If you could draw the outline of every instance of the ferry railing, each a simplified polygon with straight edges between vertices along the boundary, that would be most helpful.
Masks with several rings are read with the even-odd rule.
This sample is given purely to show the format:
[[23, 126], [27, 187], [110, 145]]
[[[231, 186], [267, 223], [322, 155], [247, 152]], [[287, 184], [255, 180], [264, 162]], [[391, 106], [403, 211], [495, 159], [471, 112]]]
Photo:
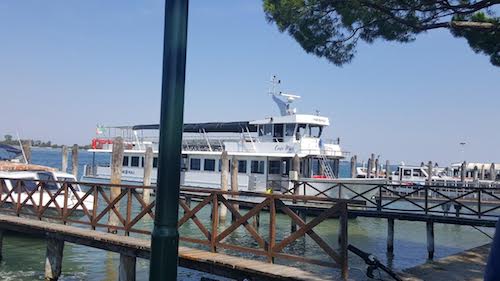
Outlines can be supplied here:
[[284, 194], [297, 194], [330, 199], [345, 199], [362, 200], [367, 203], [362, 209], [383, 212], [398, 212], [445, 216], [454, 215], [458, 217], [491, 220], [496, 220], [500, 218], [500, 187], [447, 186], [439, 185], [411, 185], [384, 183], [358, 183], [334, 182], [328, 183], [328, 180], [288, 181], [269, 181], [267, 186], [272, 186]]
[[[264, 257], [269, 263], [274, 263], [276, 259], [291, 262], [300, 262], [341, 269], [342, 276], [346, 278], [348, 269], [347, 261], [347, 204], [363, 205], [363, 201], [323, 198], [308, 196], [296, 196], [284, 194], [270, 194], [246, 192], [235, 192], [196, 188], [182, 188], [179, 206], [181, 211], [179, 217], [180, 241], [207, 248], [214, 253], [222, 249], [230, 254], [235, 251], [239, 254]], [[148, 203], [140, 193], [146, 189], [156, 189], [151, 186], [118, 185], [76, 182], [29, 180], [16, 180], [0, 178], [0, 211], [10, 213], [17, 216], [34, 216], [41, 220], [88, 227], [94, 230], [106, 231], [123, 235], [150, 235], [155, 204], [154, 200]], [[332, 242], [314, 228], [332, 217], [338, 218], [339, 240]], [[290, 248], [306, 237], [311, 240], [320, 252], [322, 257], [291, 252]], [[307, 202], [320, 204], [324, 207], [315, 217], [308, 221], [305, 217], [299, 215], [294, 207]], [[281, 222], [285, 217], [298, 227], [289, 233], [277, 232], [279, 216]], [[232, 222], [222, 222], [219, 213], [222, 206], [228, 209]], [[251, 241], [239, 241], [241, 227], [248, 233]], [[267, 215], [269, 219], [260, 221], [261, 214]], [[15, 183], [10, 190], [6, 182]], [[182, 230], [186, 227], [192, 230], [188, 233]], [[249, 207], [239, 209], [238, 205]], [[193, 234], [194, 230], [198, 230], [199, 234]]]

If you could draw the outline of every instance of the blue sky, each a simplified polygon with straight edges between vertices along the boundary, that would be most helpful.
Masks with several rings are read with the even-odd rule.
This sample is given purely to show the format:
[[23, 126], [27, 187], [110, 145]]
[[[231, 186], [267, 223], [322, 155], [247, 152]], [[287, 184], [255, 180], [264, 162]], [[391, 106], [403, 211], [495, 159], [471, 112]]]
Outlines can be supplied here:
[[[269, 77], [277, 73], [283, 82], [282, 90], [304, 96], [296, 105], [301, 113], [312, 113], [316, 110], [330, 118], [332, 125], [326, 133], [330, 137], [340, 137], [345, 149], [359, 155], [363, 159], [373, 152], [394, 162], [418, 163], [431, 160], [446, 164], [463, 158], [458, 143], [466, 140], [465, 157], [472, 161], [500, 161], [500, 114], [500, 69], [491, 66], [486, 56], [475, 54], [463, 39], [455, 39], [445, 30], [420, 35], [414, 43], [402, 44], [378, 41], [370, 45], [360, 43], [357, 56], [351, 64], [339, 67], [305, 53], [295, 41], [265, 20], [261, 1], [235, 0], [201, 1], [191, 0], [190, 6], [185, 121], [219, 121], [256, 119], [278, 113], [267, 92]], [[2, 0], [0, 4], [0, 79], [1, 113], [0, 134], [19, 132], [22, 137], [53, 140], [58, 143], [89, 143], [97, 124], [119, 125], [157, 122], [159, 118], [163, 24], [163, 0], [130, 1], [66, 0], [41, 1], [33, 0]]]

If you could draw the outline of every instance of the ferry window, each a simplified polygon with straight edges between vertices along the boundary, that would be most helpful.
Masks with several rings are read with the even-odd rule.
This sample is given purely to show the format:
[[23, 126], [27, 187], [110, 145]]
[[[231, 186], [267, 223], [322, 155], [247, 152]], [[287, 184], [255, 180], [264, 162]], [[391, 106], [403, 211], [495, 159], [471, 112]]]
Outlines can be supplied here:
[[141, 167], [144, 167], [144, 157], [141, 157]]
[[264, 161], [258, 161], [254, 160], [252, 161], [251, 162], [251, 173], [262, 174], [264, 174]]
[[280, 141], [282, 141], [283, 136], [283, 132], [284, 128], [283, 129], [283, 124], [275, 124], [274, 127], [274, 137], [278, 139]]
[[139, 157], [137, 156], [133, 156], [129, 158], [131, 158], [131, 167], [139, 167]]
[[420, 177], [424, 175], [422, 173], [421, 170], [413, 170], [413, 176], [416, 177]]
[[268, 170], [269, 174], [280, 174], [280, 169], [281, 161], [272, 160], [274, 161], [269, 161], [269, 165]]
[[295, 124], [285, 124], [285, 136], [293, 136], [295, 129]]
[[403, 171], [403, 175], [406, 176], [411, 176], [411, 170], [409, 169], [404, 169]]
[[296, 134], [296, 139], [299, 140], [300, 140], [300, 138], [306, 134], [306, 129], [307, 125], [305, 124], [298, 124]]
[[215, 171], [215, 160], [213, 159], [204, 159], [204, 170], [207, 171]]
[[246, 173], [247, 171], [247, 161], [245, 160], [238, 160], [238, 173]]
[[318, 139], [321, 135], [322, 131], [322, 127], [318, 125], [311, 125], [309, 126], [310, 130], [310, 136], [314, 137], [318, 137]]
[[263, 126], [263, 134], [266, 136], [272, 136], [272, 125], [270, 124], [266, 124], [264, 125]]
[[155, 157], [153, 159], [153, 168], [157, 168], [158, 166], [158, 159], [159, 158]]
[[194, 158], [190, 160], [190, 170], [200, 170], [201, 168], [201, 160], [199, 159]]
[[123, 159], [123, 164], [122, 162], [123, 166], [128, 166], [129, 164], [129, 157], [128, 156], [124, 156]]

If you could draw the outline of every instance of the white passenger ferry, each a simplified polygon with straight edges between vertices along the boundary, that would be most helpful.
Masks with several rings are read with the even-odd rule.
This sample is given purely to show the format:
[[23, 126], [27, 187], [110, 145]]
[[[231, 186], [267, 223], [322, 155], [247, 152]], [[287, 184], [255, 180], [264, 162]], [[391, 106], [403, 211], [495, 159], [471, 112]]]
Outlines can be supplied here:
[[[328, 140], [323, 137], [325, 129], [331, 124], [328, 118], [317, 114], [300, 114], [290, 105], [301, 96], [280, 93], [276, 91], [277, 79], [273, 77], [273, 89], [270, 93], [280, 109], [281, 115], [257, 120], [240, 122], [194, 123], [184, 124], [184, 128], [181, 166], [182, 170], [181, 185], [209, 188], [220, 188], [221, 153], [225, 149], [231, 158], [236, 157], [238, 164], [238, 183], [240, 191], [265, 192], [267, 188], [271, 188], [276, 192], [282, 192], [290, 187], [290, 172], [293, 158], [296, 154], [300, 159], [300, 171], [298, 176], [301, 181], [308, 181], [311, 186], [305, 189], [306, 195], [315, 195], [319, 192], [328, 189], [327, 195], [334, 197], [338, 196], [338, 189], [329, 189], [335, 183], [352, 184], [351, 188], [357, 192], [362, 192], [369, 187], [366, 179], [339, 179], [339, 162], [345, 155], [341, 148], [338, 140]], [[151, 146], [155, 154], [153, 165], [152, 183], [156, 183], [156, 175], [159, 125], [137, 125], [134, 126], [99, 128], [97, 136], [93, 139], [91, 152], [112, 154], [112, 139], [116, 136], [123, 136], [125, 143], [122, 176], [122, 182], [133, 184], [143, 183], [144, 154], [147, 147]], [[87, 168], [82, 181], [109, 182], [111, 171], [109, 165], [95, 165]], [[347, 198], [353, 197], [353, 193], [345, 189], [342, 192], [342, 197]], [[374, 195], [369, 192], [363, 195], [368, 197]], [[381, 180], [372, 179], [375, 184]], [[304, 194], [302, 187], [300, 194]]]

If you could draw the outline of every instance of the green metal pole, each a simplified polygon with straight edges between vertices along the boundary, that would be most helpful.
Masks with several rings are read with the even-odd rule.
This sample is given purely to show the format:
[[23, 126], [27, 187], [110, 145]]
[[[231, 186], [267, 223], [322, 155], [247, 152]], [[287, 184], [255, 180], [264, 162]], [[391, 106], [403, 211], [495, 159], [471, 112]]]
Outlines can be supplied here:
[[182, 143], [184, 98], [187, 34], [188, 8], [188, 0], [166, 0], [165, 9], [164, 46], [160, 130], [156, 200], [155, 224], [152, 234], [150, 265], [150, 280], [176, 280], [178, 263], [178, 244], [179, 236], [177, 228], [178, 217], [180, 174], [181, 149]]

